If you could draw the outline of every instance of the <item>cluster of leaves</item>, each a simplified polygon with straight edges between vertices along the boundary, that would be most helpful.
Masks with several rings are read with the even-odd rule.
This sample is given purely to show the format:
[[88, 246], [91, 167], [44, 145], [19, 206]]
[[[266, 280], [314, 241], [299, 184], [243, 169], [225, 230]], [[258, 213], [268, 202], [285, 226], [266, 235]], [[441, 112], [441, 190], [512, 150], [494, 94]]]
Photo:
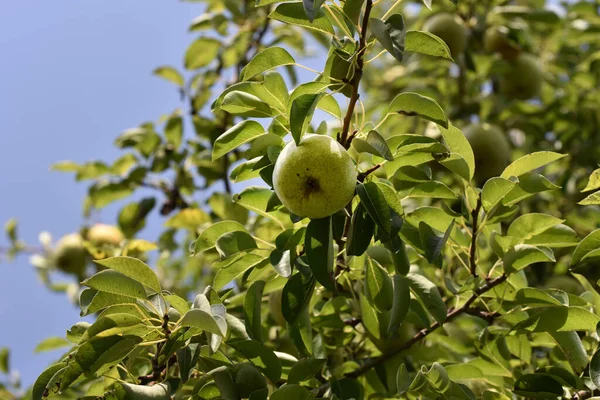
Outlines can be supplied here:
[[[565, 17], [543, 8], [543, 1], [531, 6], [470, 1], [409, 4], [379, 0], [230, 1], [204, 0], [206, 13], [193, 20], [189, 30], [202, 33], [187, 49], [183, 66], [192, 73], [188, 80], [176, 67], [162, 66], [154, 73], [176, 85], [186, 106], [161, 120], [162, 129], [149, 122], [124, 132], [114, 143], [126, 153], [115, 162], [57, 163], [54, 169], [75, 172], [78, 180], [93, 180], [84, 206], [85, 214], [143, 191], [156, 190], [161, 194], [125, 204], [116, 219], [127, 240], [106, 252], [92, 251], [96, 269], [81, 284], [78, 300], [82, 316], [95, 315], [95, 322], [74, 324], [63, 338], [49, 338], [38, 350], [69, 349], [41, 374], [27, 395], [32, 398], [177, 399], [449, 398], [590, 397], [600, 386], [600, 355], [593, 355], [599, 346], [600, 294], [592, 268], [600, 257], [597, 209], [600, 171], [576, 149], [597, 154], [598, 114], [585, 121], [571, 118], [598, 101], [597, 49], [598, 7], [586, 1], [566, 6]], [[333, 136], [351, 153], [359, 171], [355, 197], [345, 209], [325, 219], [308, 220], [288, 212], [272, 189], [274, 166], [287, 138], [298, 143], [307, 132]], [[509, 24], [513, 51], [533, 51], [540, 39], [548, 77], [537, 100], [505, 99], [494, 81], [508, 60], [483, 52], [483, 33], [490, 24]], [[461, 130], [474, 118], [517, 131], [513, 136], [526, 138], [502, 173], [477, 186], [477, 157]], [[468, 35], [467, 51], [454, 57], [443, 39], [420, 28], [424, 19], [443, 10], [460, 16]], [[154, 243], [136, 239], [157, 204], [166, 220], [164, 233]], [[297, 62], [311, 45], [326, 47], [323, 67], [318, 71]], [[7, 229], [15, 253], [24, 250], [11, 223]], [[183, 140], [188, 119], [197, 136]], [[580, 189], [591, 194], [576, 207]], [[38, 268], [47, 275], [53, 265], [39, 263]], [[315, 76], [300, 84], [305, 69]], [[244, 188], [233, 196], [232, 183]], [[198, 202], [196, 194], [213, 193]]]

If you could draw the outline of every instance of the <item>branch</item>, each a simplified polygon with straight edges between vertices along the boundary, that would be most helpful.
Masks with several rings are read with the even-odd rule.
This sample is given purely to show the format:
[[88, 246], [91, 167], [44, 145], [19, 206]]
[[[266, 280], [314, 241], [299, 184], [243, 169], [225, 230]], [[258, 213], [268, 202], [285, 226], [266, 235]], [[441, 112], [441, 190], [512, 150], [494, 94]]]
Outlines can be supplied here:
[[365, 178], [369, 175], [377, 170], [381, 167], [381, 164], [378, 164], [369, 169], [364, 172], [360, 173], [357, 178], [359, 182], [364, 182]]
[[347, 112], [344, 118], [342, 131], [339, 140], [342, 145], [346, 148], [350, 146], [352, 139], [350, 136], [350, 127], [355, 107], [359, 98], [359, 86], [362, 78], [364, 67], [364, 54], [366, 49], [369, 19], [373, 4], [373, 0], [367, 0], [361, 27], [359, 46], [357, 53], [357, 63], [355, 72], [350, 84], [352, 86], [352, 90]]
[[473, 221], [472, 226], [472, 237], [470, 249], [470, 271], [472, 276], [477, 277], [477, 273], [476, 269], [477, 267], [476, 260], [476, 256], [478, 229], [478, 221], [479, 215], [482, 205], [481, 195], [479, 196], [476, 207], [472, 212], [472, 217]]
[[[177, 359], [175, 355], [172, 355], [164, 364], [160, 365], [158, 362], [161, 351], [164, 345], [164, 343], [157, 344], [157, 349], [151, 361], [152, 363], [152, 368], [153, 372], [150, 374], [137, 377], [141, 385], [147, 385], [153, 382], [157, 382], [161, 378], [162, 374], [166, 371], [167, 365], [176, 363]], [[166, 340], [168, 339], [171, 333], [171, 331], [168, 326], [169, 320], [168, 314], [165, 313], [163, 316], [163, 322], [161, 326], [164, 332]]]
[[[408, 349], [438, 329], [442, 325], [438, 322], [436, 322], [428, 328], [421, 330], [408, 341], [399, 347], [377, 358], [371, 359], [353, 372], [346, 374], [346, 378], [354, 379], [364, 374], [381, 363], [393, 357], [397, 354]], [[467, 313], [473, 315], [471, 304], [482, 294], [505, 282], [509, 276], [504, 274], [496, 278], [487, 281], [486, 284], [476, 289], [471, 297], [460, 307], [452, 310], [447, 314], [445, 322], [449, 322], [460, 315]], [[500, 315], [497, 313], [488, 313], [484, 319], [495, 318]], [[476, 316], [483, 316], [480, 313]]]

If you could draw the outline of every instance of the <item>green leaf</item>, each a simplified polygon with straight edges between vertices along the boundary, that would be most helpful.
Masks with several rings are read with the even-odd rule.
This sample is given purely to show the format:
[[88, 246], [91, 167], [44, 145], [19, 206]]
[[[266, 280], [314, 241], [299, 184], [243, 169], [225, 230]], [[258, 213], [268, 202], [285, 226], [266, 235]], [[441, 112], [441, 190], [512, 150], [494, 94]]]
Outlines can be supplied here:
[[352, 144], [356, 150], [360, 153], [365, 152], [371, 154], [389, 161], [395, 160], [389, 148], [387, 143], [383, 137], [375, 130], [371, 130], [368, 134], [365, 140], [357, 138], [353, 139]]
[[153, 270], [145, 263], [135, 258], [129, 257], [120, 257], [107, 258], [102, 260], [95, 260], [96, 263], [122, 274], [143, 284], [155, 292], [161, 292], [161, 287], [157, 277]]
[[243, 274], [247, 271], [253, 268], [259, 269], [269, 264], [269, 260], [265, 257], [250, 253], [251, 254], [241, 254], [225, 261], [225, 264], [219, 266], [214, 278], [213, 287], [216, 290], [220, 290], [226, 285]]
[[515, 237], [519, 241], [527, 240], [557, 225], [561, 224], [564, 220], [545, 214], [536, 213], [529, 213], [531, 214], [526, 214], [519, 217], [513, 221], [507, 231], [507, 235]]
[[507, 194], [503, 200], [503, 204], [509, 206], [513, 205], [538, 193], [561, 188], [559, 186], [555, 185], [542, 175], [533, 173], [527, 173], [520, 176], [518, 184], [512, 191]]
[[552, 10], [541, 8], [537, 8], [515, 5], [508, 5], [504, 6], [500, 6], [494, 7], [491, 11], [491, 13], [499, 15], [508, 19], [513, 20], [517, 18], [521, 18], [527, 21], [552, 24], [560, 22], [560, 17]]
[[593, 356], [590, 363], [589, 368], [589, 374], [590, 378], [596, 387], [600, 387], [600, 351], [596, 351]]
[[184, 61], [184, 65], [186, 69], [191, 70], [197, 69], [205, 66], [211, 63], [216, 57], [223, 43], [215, 39], [202, 37], [191, 43], [186, 51]]
[[282, 298], [282, 312], [286, 321], [290, 324], [293, 324], [307, 307], [313, 294], [315, 283], [314, 277], [306, 278], [300, 273], [297, 273], [288, 280], [283, 289]]
[[600, 321], [600, 317], [585, 308], [577, 307], [549, 307], [533, 313], [530, 317], [516, 325], [513, 329], [518, 333], [535, 332], [556, 332], [579, 331], [591, 331], [595, 330], [596, 324]]
[[300, 360], [292, 366], [292, 368], [288, 375], [287, 385], [295, 384], [299, 384], [303, 382], [308, 380], [320, 372], [325, 365], [327, 360], [321, 359], [306, 358]]
[[165, 135], [167, 142], [173, 144], [176, 150], [181, 144], [183, 136], [183, 119], [180, 115], [174, 114], [167, 121], [165, 125]]
[[380, 312], [391, 310], [393, 301], [393, 287], [392, 280], [387, 271], [369, 257], [365, 261], [365, 293], [370, 303]]
[[305, 237], [305, 245], [307, 260], [310, 268], [317, 281], [329, 290], [333, 290], [334, 284], [332, 277], [333, 272], [334, 256], [332, 230], [332, 221], [330, 217], [319, 219], [314, 219], [310, 221], [307, 227]]
[[[82, 342], [98, 336], [106, 337], [115, 335], [124, 336], [125, 334], [143, 337], [149, 330], [149, 328], [142, 325], [142, 320], [137, 316], [130, 313], [115, 313], [98, 318], [85, 332], [79, 341]], [[142, 328], [133, 330], [135, 329], [132, 328]]]
[[427, 309], [438, 323], [443, 324], [446, 319], [447, 313], [447, 308], [436, 286], [425, 277], [419, 274], [409, 273], [406, 278], [411, 289], [415, 294], [423, 303]]
[[551, 398], [562, 397], [563, 393], [563, 389], [561, 384], [549, 375], [537, 373], [538, 374], [526, 374], [521, 376], [515, 383], [514, 392], [516, 395], [528, 398]]
[[312, 400], [316, 397], [304, 387], [299, 385], [293, 384], [287, 384], [274, 391], [270, 397], [270, 400]]
[[366, 329], [371, 335], [377, 339], [381, 339], [381, 336], [377, 314], [375, 310], [371, 305], [366, 296], [359, 292], [360, 313], [362, 317], [362, 322]]
[[190, 308], [188, 302], [184, 299], [174, 294], [164, 295], [165, 302], [166, 301], [174, 308], [182, 314], [182, 315], [186, 313]]
[[407, 197], [423, 197], [428, 198], [451, 199], [455, 199], [459, 196], [447, 186], [441, 182], [435, 181], [431, 181], [418, 184], [411, 189], [410, 189], [406, 196]]
[[179, 325], [184, 326], [196, 328], [201, 330], [206, 331], [219, 336], [225, 336], [226, 332], [223, 330], [221, 328], [217, 322], [214, 317], [205, 311], [198, 309], [191, 309], [185, 314], [179, 322]]
[[405, 40], [404, 21], [401, 14], [392, 14], [385, 22], [376, 18], [370, 18], [370, 27], [372, 32], [375, 37], [388, 52], [397, 60], [401, 62], [403, 59], [403, 53], [405, 49]]
[[544, 247], [538, 247], [530, 245], [520, 244], [509, 250], [505, 255], [503, 259], [504, 266], [506, 273], [513, 273], [521, 270], [534, 263], [543, 262], [556, 262], [552, 250]]
[[266, 188], [252, 186], [244, 189], [241, 193], [234, 195], [234, 202], [239, 205], [262, 216], [273, 220], [279, 223], [283, 229], [284, 225], [281, 218], [285, 215], [280, 212], [266, 212], [272, 191]]
[[579, 244], [576, 248], [571, 259], [570, 265], [574, 266], [586, 259], [586, 257], [596, 250], [600, 248], [600, 229], [599, 229], [592, 232], [585, 237]]
[[515, 300], [516, 304], [522, 305], [527, 307], [558, 306], [562, 307], [563, 305], [561, 302], [547, 292], [536, 288], [530, 288], [528, 287], [519, 289], [515, 296]]
[[358, 25], [362, 6], [365, 0], [346, 0], [343, 7], [343, 11], [348, 18], [355, 24]]
[[152, 386], [130, 384], [122, 381], [118, 383], [123, 387], [126, 394], [126, 398], [129, 399], [167, 400], [171, 399], [171, 390], [169, 382], [163, 383], [159, 383]]
[[216, 244], [217, 239], [223, 234], [234, 231], [240, 231], [247, 232], [246, 228], [238, 222], [234, 221], [220, 221], [208, 227], [202, 231], [198, 239], [196, 240], [194, 253], [199, 253], [213, 248]]
[[422, 220], [419, 224], [419, 234], [426, 259], [431, 264], [441, 268], [443, 259], [442, 256], [442, 252], [449, 238], [454, 226], [454, 219], [450, 224], [443, 234], [437, 232]]
[[173, 83], [179, 87], [183, 87], [185, 83], [182, 75], [174, 68], [170, 66], [163, 66], [156, 68], [153, 72], [153, 74]]
[[9, 359], [9, 349], [5, 347], [1, 347], [3, 348], [0, 348], [0, 372], [7, 374], [8, 374], [10, 370]]
[[296, 144], [299, 144], [302, 136], [307, 129], [311, 121], [313, 114], [318, 103], [323, 96], [323, 92], [318, 94], [305, 94], [295, 98], [292, 102], [290, 114], [290, 127], [292, 135]]
[[568, 332], [550, 332], [550, 334], [557, 343], [565, 355], [571, 366], [575, 372], [577, 374], [581, 373], [589, 363], [587, 352], [577, 332], [573, 331]]
[[104, 309], [110, 306], [120, 304], [132, 304], [136, 303], [136, 298], [128, 296], [115, 294], [96, 290], [89, 288], [83, 290], [80, 295], [79, 302], [81, 311], [80, 316], [88, 315]]
[[404, 92], [393, 99], [388, 108], [388, 113], [397, 113], [410, 116], [419, 116], [425, 119], [433, 122], [447, 129], [449, 125], [445, 113], [436, 100], [417, 93], [409, 92]]
[[588, 182], [582, 192], [585, 192], [593, 190], [600, 189], [600, 169], [596, 169], [590, 174]]
[[244, 302], [243, 307], [246, 330], [251, 339], [263, 343], [262, 330], [262, 321], [261, 312], [262, 298], [265, 282], [260, 280], [253, 283], [248, 289], [244, 298]]
[[[64, 338], [58, 337], [50, 337], [45, 339], [37, 345], [34, 351], [36, 353], [50, 351], [66, 347], [71, 346], [71, 342]], [[2, 362], [0, 361], [0, 371], [3, 372], [8, 373], [8, 369], [4, 370], [2, 367]], [[3, 357], [0, 354], [0, 359]]]
[[398, 274], [393, 276], [393, 296], [391, 313], [388, 328], [388, 334], [394, 334], [400, 327], [409, 310], [410, 300], [410, 288], [407, 279], [403, 276]]
[[535, 170], [567, 156], [566, 154], [562, 154], [546, 151], [541, 151], [528, 154], [514, 161], [502, 172], [501, 177], [507, 179], [513, 176], [519, 177], [524, 174]]
[[294, 3], [284, 3], [277, 6], [269, 15], [270, 18], [289, 24], [307, 28], [313, 30], [332, 35], [336, 33], [335, 32], [331, 23], [327, 17], [321, 12], [318, 13], [312, 22], [305, 13], [303, 4], [299, 2]]
[[351, 220], [351, 224], [348, 232], [348, 236], [346, 249], [348, 256], [361, 256], [366, 251], [370, 244], [375, 230], [375, 224], [373, 220], [369, 215], [363, 203], [359, 203], [355, 209]]
[[446, 146], [449, 148], [451, 157], [440, 161], [441, 164], [450, 170], [456, 173], [464, 179], [471, 182], [475, 169], [475, 160], [473, 151], [468, 141], [464, 135], [459, 129], [452, 125], [451, 125], [446, 129], [440, 127]]
[[282, 371], [282, 367], [280, 362], [276, 355], [269, 349], [262, 344], [258, 342], [250, 340], [237, 340], [233, 341], [229, 340], [226, 344], [233, 348], [254, 364], [259, 369], [273, 382], [276, 382], [280, 379]]
[[222, 259], [226, 258], [241, 252], [248, 252], [258, 248], [255, 240], [249, 233], [242, 231], [232, 231], [234, 232], [229, 232], [222, 235], [217, 239], [216, 248]]
[[413, 52], [432, 56], [445, 58], [451, 60], [453, 60], [449, 49], [446, 43], [439, 37], [429, 32], [423, 31], [409, 31], [406, 32], [405, 47], [405, 51]]
[[104, 270], [83, 281], [82, 284], [84, 285], [102, 292], [125, 296], [146, 299], [146, 292], [142, 283], [117, 271], [108, 269], [110, 270]]
[[320, 9], [322, 4], [326, 0], [303, 0], [304, 9], [308, 18], [310, 22], [313, 22], [315, 17], [322, 11]]
[[290, 55], [288, 51], [280, 47], [269, 47], [255, 55], [241, 71], [240, 79], [243, 81], [249, 80], [257, 75], [281, 66], [288, 65], [292, 65], [296, 63], [295, 59]]
[[33, 386], [32, 391], [32, 400], [42, 400], [46, 391], [47, 386], [56, 373], [65, 368], [67, 364], [65, 363], [59, 363], [53, 365], [49, 367], [40, 374], [36, 380]]
[[499, 177], [494, 177], [488, 180], [487, 180], [482, 189], [481, 196], [482, 205], [485, 211], [489, 213], [493, 208], [501, 202], [504, 198], [518, 183]]
[[375, 182], [369, 182], [368, 183], [357, 185], [357, 192], [368, 213], [385, 235], [389, 236], [391, 232], [390, 208], [382, 191]]
[[219, 109], [228, 112], [232, 114], [244, 117], [261, 118], [271, 117], [273, 113], [269, 105], [257, 96], [243, 91], [238, 91], [234, 90], [227, 93], [223, 98]]
[[524, 244], [528, 244], [536, 246], [543, 246], [552, 248], [577, 246], [580, 242], [577, 233], [571, 228], [563, 224], [559, 224], [548, 229], [541, 233], [523, 241]]
[[600, 203], [600, 191], [592, 194], [591, 194], [582, 200], [577, 203], [577, 204], [582, 205], [599, 205]]

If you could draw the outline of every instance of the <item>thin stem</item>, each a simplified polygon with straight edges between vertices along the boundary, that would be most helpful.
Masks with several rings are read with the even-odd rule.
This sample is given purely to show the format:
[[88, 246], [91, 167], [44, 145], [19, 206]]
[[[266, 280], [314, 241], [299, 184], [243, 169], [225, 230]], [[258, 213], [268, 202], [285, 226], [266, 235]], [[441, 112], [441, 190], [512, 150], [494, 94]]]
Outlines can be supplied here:
[[479, 196], [476, 207], [472, 212], [472, 217], [473, 221], [472, 226], [472, 234], [470, 250], [470, 267], [471, 275], [477, 278], [477, 273], [476, 252], [477, 248], [478, 226], [478, 219], [482, 204], [481, 196]]
[[388, 10], [381, 18], [381, 20], [385, 21], [394, 10], [402, 1], [403, 0], [397, 0]]

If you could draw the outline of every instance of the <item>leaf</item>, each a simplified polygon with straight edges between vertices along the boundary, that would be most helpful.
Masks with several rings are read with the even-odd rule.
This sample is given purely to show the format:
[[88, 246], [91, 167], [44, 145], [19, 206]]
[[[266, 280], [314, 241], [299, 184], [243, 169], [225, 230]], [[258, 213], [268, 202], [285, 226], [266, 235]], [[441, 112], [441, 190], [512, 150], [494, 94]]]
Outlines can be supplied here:
[[287, 24], [299, 26], [324, 33], [334, 35], [335, 32], [328, 18], [321, 12], [317, 13], [314, 19], [311, 21], [305, 13], [303, 4], [299, 2], [294, 3], [284, 3], [277, 6], [269, 15], [270, 18], [283, 22]]
[[241, 71], [240, 78], [243, 81], [249, 80], [257, 75], [281, 66], [288, 65], [292, 65], [296, 63], [295, 59], [283, 47], [269, 47], [256, 54], [245, 66]]
[[459, 196], [447, 186], [441, 182], [435, 181], [431, 181], [418, 184], [411, 189], [410, 189], [406, 196], [407, 197], [423, 197], [428, 198], [451, 199], [455, 199]]
[[310, 379], [320, 372], [326, 363], [326, 359], [320, 359], [306, 358], [300, 360], [293, 365], [288, 375], [287, 385], [295, 384], [299, 384]]
[[365, 328], [371, 335], [377, 339], [381, 339], [381, 336], [377, 314], [375, 310], [371, 305], [368, 300], [366, 296], [359, 292], [359, 297], [360, 313], [362, 317], [362, 322]]
[[544, 246], [552, 248], [577, 246], [580, 242], [577, 233], [571, 228], [563, 224], [559, 224], [548, 229], [541, 233], [523, 241], [524, 244], [528, 244], [536, 246]]
[[183, 136], [183, 119], [180, 115], [174, 114], [167, 121], [165, 125], [165, 135], [167, 142], [173, 144], [176, 150], [181, 144]]
[[570, 265], [574, 266], [578, 264], [582, 261], [591, 253], [600, 248], [600, 229], [597, 229], [586, 236], [579, 244], [576, 248], [571, 259]]
[[521, 376], [515, 383], [514, 392], [516, 395], [528, 398], [551, 398], [562, 397], [563, 393], [562, 385], [549, 375], [537, 373], [539, 374], [526, 374]]
[[224, 265], [219, 267], [215, 275], [213, 283], [213, 288], [216, 290], [220, 290], [226, 285], [243, 274], [247, 271], [253, 268], [259, 269], [269, 264], [269, 259], [265, 258], [265, 257], [250, 253], [251, 254], [242, 254], [235, 257]]
[[533, 173], [527, 173], [520, 176], [519, 179], [518, 185], [509, 192], [503, 200], [503, 204], [509, 206], [513, 205], [538, 193], [551, 190], [559, 189], [560, 187], [552, 183], [542, 175]]
[[212, 159], [213, 161], [225, 155], [243, 144], [253, 140], [265, 133], [264, 129], [258, 122], [249, 120], [244, 120], [235, 125], [218, 137], [214, 144], [212, 155]]
[[270, 397], [270, 400], [311, 400], [315, 399], [315, 395], [311, 394], [308, 390], [302, 386], [293, 384], [287, 384], [274, 391]]
[[282, 367], [280, 362], [276, 355], [269, 349], [262, 344], [258, 342], [250, 340], [237, 340], [233, 341], [229, 340], [226, 344], [233, 348], [254, 364], [259, 369], [273, 382], [276, 382], [280, 379], [282, 371]]
[[174, 68], [170, 66], [163, 66], [156, 68], [153, 72], [153, 74], [173, 83], [179, 87], [183, 87], [185, 83], [182, 75]]
[[508, 229], [507, 234], [508, 236], [512, 236], [516, 238], [520, 241], [529, 239], [536, 235], [541, 233], [557, 225], [561, 224], [564, 220], [545, 214], [536, 213], [529, 213], [531, 214], [526, 214], [519, 217], [513, 221]]
[[422, 246], [425, 252], [425, 256], [428, 262], [440, 268], [442, 267], [442, 252], [449, 238], [454, 226], [454, 221], [453, 219], [443, 235], [433, 230], [428, 224], [423, 221], [419, 222], [419, 234]]
[[344, 14], [355, 24], [358, 25], [362, 6], [365, 0], [346, 0], [344, 3], [343, 10]]
[[153, 270], [145, 263], [135, 258], [129, 257], [113, 257], [100, 260], [95, 260], [96, 263], [122, 274], [143, 284], [157, 293], [161, 291], [161, 287], [157, 277]]
[[434, 99], [412, 92], [404, 92], [393, 99], [388, 108], [388, 113], [397, 113], [410, 116], [419, 116], [435, 123], [447, 129], [449, 127], [447, 118], [443, 110], [438, 103]]
[[48, 384], [57, 372], [61, 370], [66, 367], [67, 363], [59, 363], [53, 365], [49, 367], [40, 374], [36, 380], [33, 386], [32, 391], [32, 400], [42, 400]]
[[84, 285], [102, 292], [131, 297], [146, 299], [146, 292], [142, 283], [123, 274], [114, 270], [103, 270], [82, 282], [82, 285]]
[[600, 351], [596, 351], [593, 356], [590, 363], [589, 368], [589, 372], [590, 378], [595, 386], [600, 388]]
[[261, 187], [251, 186], [246, 188], [240, 193], [234, 196], [234, 202], [239, 205], [262, 216], [273, 220], [279, 223], [283, 229], [284, 225], [279, 217], [285, 214], [274, 212], [266, 212], [267, 206], [271, 197], [271, 190]]
[[[50, 337], [45, 339], [37, 345], [34, 351], [36, 353], [42, 352], [51, 351], [65, 347], [71, 346], [71, 342], [66, 339], [59, 337]], [[5, 371], [2, 367], [2, 362], [0, 362], [0, 371], [8, 373], [8, 367]], [[0, 354], [0, 360], [2, 357]]]
[[375, 130], [371, 130], [368, 134], [366, 140], [364, 140], [357, 138], [353, 139], [352, 144], [359, 153], [364, 152], [375, 155], [388, 161], [393, 161], [394, 159], [393, 155], [389, 148], [387, 143], [383, 137]]
[[214, 317], [207, 312], [199, 309], [191, 309], [185, 314], [179, 322], [179, 325], [184, 326], [196, 328], [201, 330], [206, 331], [219, 336], [225, 336], [226, 332], [223, 330], [221, 328], [217, 322]]
[[600, 189], [600, 169], [596, 169], [590, 174], [588, 182], [582, 192], [585, 192], [593, 190]]
[[413, 52], [432, 56], [445, 58], [451, 60], [453, 60], [449, 49], [446, 43], [439, 37], [429, 32], [423, 31], [406, 31], [405, 47], [405, 51]]
[[588, 355], [580, 337], [577, 332], [573, 331], [568, 332], [550, 332], [550, 334], [557, 343], [572, 367], [576, 374], [580, 374], [585, 368], [588, 365], [589, 359]]
[[391, 230], [390, 209], [383, 193], [376, 183], [372, 182], [369, 182], [365, 184], [358, 184], [356, 189], [361, 201], [364, 205], [368, 213], [382, 231], [388, 236], [391, 234]]
[[535, 170], [555, 161], [567, 156], [566, 154], [562, 154], [546, 151], [541, 151], [528, 154], [514, 161], [502, 172], [501, 177], [507, 179], [513, 176], [519, 177], [524, 174]]
[[226, 258], [241, 252], [248, 252], [258, 248], [255, 240], [249, 233], [242, 231], [232, 231], [234, 232], [229, 232], [222, 235], [217, 239], [216, 248], [222, 259]]
[[216, 244], [217, 239], [223, 234], [234, 231], [242, 231], [247, 232], [246, 228], [238, 222], [234, 221], [220, 221], [208, 227], [202, 231], [198, 239], [196, 240], [194, 253], [199, 253], [213, 248]]
[[450, 170], [456, 173], [464, 179], [471, 182], [475, 169], [475, 160], [473, 151], [468, 141], [464, 135], [459, 129], [452, 125], [451, 125], [446, 129], [440, 128], [446, 145], [449, 149], [452, 157], [440, 161], [441, 164]]
[[582, 200], [577, 203], [577, 204], [582, 205], [599, 205], [600, 203], [600, 191], [592, 194], [591, 194]]
[[491, 11], [491, 13], [499, 15], [509, 19], [513, 20], [519, 17], [527, 21], [546, 23], [552, 24], [560, 22], [560, 17], [552, 10], [540, 8], [532, 8], [524, 6], [514, 5], [507, 5], [505, 6], [500, 6], [494, 7]]
[[409, 310], [410, 300], [410, 290], [408, 281], [403, 275], [396, 274], [393, 278], [393, 295], [392, 306], [388, 328], [388, 334], [394, 334], [400, 327]]
[[375, 230], [375, 224], [373, 220], [369, 215], [363, 203], [359, 203], [353, 213], [350, 226], [347, 237], [347, 242], [346, 251], [348, 256], [361, 256], [366, 251], [370, 244]]
[[223, 43], [215, 39], [202, 37], [191, 43], [186, 51], [184, 61], [184, 65], [186, 69], [191, 70], [197, 69], [205, 66], [211, 63], [216, 57]]
[[228, 92], [223, 98], [220, 106], [220, 110], [228, 112], [235, 115], [244, 117], [263, 118], [269, 117], [273, 115], [273, 112], [270, 106], [259, 97], [244, 91], [233, 90]]
[[522, 305], [527, 307], [548, 306], [558, 306], [562, 307], [563, 305], [560, 301], [545, 291], [535, 288], [530, 288], [528, 287], [519, 289], [515, 296], [515, 300], [516, 304]]
[[518, 183], [499, 177], [494, 177], [488, 180], [487, 180], [482, 189], [481, 196], [482, 205], [485, 211], [489, 213], [493, 208], [501, 202], [504, 198]]
[[371, 18], [369, 21], [372, 33], [385, 49], [397, 60], [401, 62], [403, 59], [403, 54], [405, 47], [405, 40], [404, 21], [402, 15], [398, 14], [392, 14], [385, 22], [376, 18]]
[[263, 344], [261, 310], [263, 290], [265, 286], [265, 281], [260, 280], [253, 283], [248, 289], [244, 298], [244, 303], [243, 307], [246, 330], [251, 339], [255, 340]]
[[520, 244], [522, 245], [517, 245], [506, 253], [503, 259], [504, 266], [506, 273], [513, 273], [521, 270], [534, 263], [543, 262], [556, 262], [553, 253], [549, 248], [532, 246], [530, 245]]
[[386, 270], [379, 265], [379, 264], [368, 257], [365, 262], [365, 293], [370, 303], [380, 312], [391, 310], [393, 299], [393, 287], [392, 280]]
[[332, 280], [334, 257], [332, 230], [332, 221], [330, 217], [319, 219], [314, 219], [310, 221], [307, 227], [305, 237], [305, 245], [307, 260], [310, 268], [317, 281], [329, 290], [333, 290], [335, 284]]
[[320, 13], [320, 9], [322, 4], [325, 0], [303, 0], [304, 9], [308, 18], [311, 23], [313, 22], [315, 17]]
[[0, 348], [0, 372], [7, 374], [8, 374], [10, 370], [9, 359], [9, 349], [5, 347], [1, 347], [3, 348]]
[[443, 324], [446, 319], [447, 312], [447, 308], [436, 286], [425, 277], [419, 274], [409, 273], [406, 278], [411, 289], [424, 304], [427, 309], [438, 323]]
[[548, 307], [535, 312], [527, 319], [518, 323], [513, 329], [517, 332], [521, 333], [532, 332], [556, 332], [579, 331], [593, 331], [600, 320], [598, 316], [584, 308], [578, 307]]
[[290, 127], [292, 135], [296, 144], [299, 144], [303, 134], [307, 129], [311, 121], [313, 114], [318, 103], [323, 96], [323, 92], [318, 94], [305, 94], [295, 98], [292, 102], [290, 114]]
[[282, 294], [282, 312], [286, 321], [290, 324], [293, 324], [306, 308], [308, 305], [313, 294], [315, 283], [314, 277], [306, 278], [300, 273], [297, 273], [292, 276], [284, 286]]

